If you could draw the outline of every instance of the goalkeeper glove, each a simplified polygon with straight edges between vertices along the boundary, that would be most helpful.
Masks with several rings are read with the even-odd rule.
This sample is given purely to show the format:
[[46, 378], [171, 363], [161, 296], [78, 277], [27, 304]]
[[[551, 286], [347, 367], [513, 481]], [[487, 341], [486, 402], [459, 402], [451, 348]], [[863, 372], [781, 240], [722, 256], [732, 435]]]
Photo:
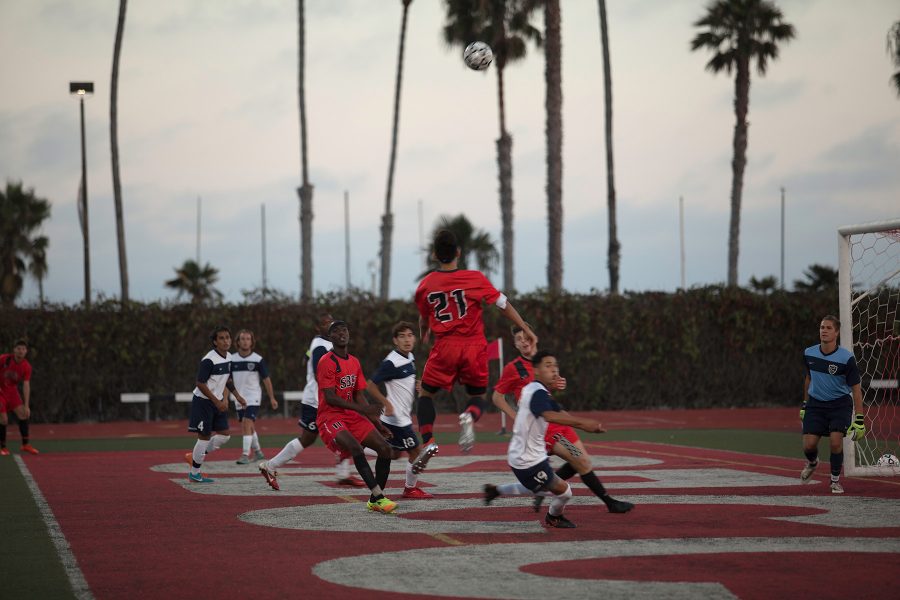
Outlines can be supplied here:
[[866, 432], [866, 427], [864, 421], [864, 414], [856, 413], [853, 422], [847, 430], [847, 435], [852, 441], [857, 441], [863, 438]]
[[803, 422], [805, 416], [806, 402], [804, 401], [799, 412], [799, 417], [802, 423], [802, 420]]

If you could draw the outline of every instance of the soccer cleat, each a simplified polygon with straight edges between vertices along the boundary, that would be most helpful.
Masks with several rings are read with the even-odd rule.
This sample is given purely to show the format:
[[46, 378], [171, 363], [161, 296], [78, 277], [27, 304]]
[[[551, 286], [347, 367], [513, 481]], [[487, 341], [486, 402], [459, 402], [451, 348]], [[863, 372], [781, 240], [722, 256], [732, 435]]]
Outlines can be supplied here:
[[807, 462], [806, 466], [802, 469], [801, 474], [801, 483], [808, 483], [818, 465], [818, 460], [814, 463]]
[[418, 474], [425, 470], [431, 458], [439, 452], [439, 448], [437, 444], [432, 441], [420, 451], [419, 455], [412, 465], [412, 471], [414, 474]]
[[261, 450], [262, 449], [256, 449], [254, 455], [252, 459], [253, 461], [264, 460], [266, 458], [264, 454]]
[[197, 483], [210, 483], [214, 482], [214, 479], [209, 478], [205, 476], [201, 473], [194, 474], [190, 472], [188, 477], [190, 482]]
[[397, 504], [385, 497], [383, 497], [373, 502], [371, 501], [367, 502], [367, 506], [368, 510], [385, 514], [392, 513], [397, 508]]
[[617, 513], [621, 514], [626, 513], [630, 511], [634, 508], [634, 504], [624, 501], [614, 500], [607, 505], [608, 511], [611, 513]]
[[236, 460], [236, 464], [241, 464], [241, 465], [245, 464], [249, 464], [250, 460], [249, 456], [247, 455], [242, 454], [239, 459]]
[[485, 505], [490, 505], [492, 501], [501, 496], [500, 492], [496, 486], [491, 484], [486, 484], [484, 487], [484, 499]]
[[0, 448], [0, 456], [8, 456], [11, 454], [8, 448], [4, 447], [2, 448]]
[[31, 445], [29, 444], [25, 444], [21, 446], [21, 451], [29, 453], [35, 455], [39, 454], [39, 451]]
[[364, 481], [358, 477], [352, 475], [348, 476], [348, 477], [336, 480], [338, 485], [342, 485], [361, 488], [368, 487]]
[[542, 505], [544, 501], [544, 496], [535, 496], [533, 500], [533, 511], [537, 513], [538, 512], [539, 512]]
[[268, 467], [268, 463], [265, 461], [259, 463], [258, 468], [260, 473], [264, 478], [268, 484], [272, 489], [277, 491], [280, 490], [280, 487], [277, 480], [277, 471], [270, 471]]
[[545, 518], [545, 522], [547, 526], [555, 528], [574, 528], [577, 526], [569, 520], [562, 514], [555, 516], [548, 513]]
[[831, 493], [834, 494], [843, 494], [844, 490], [840, 483], [835, 481], [832, 481], [830, 485]]
[[474, 418], [470, 412], [465, 412], [459, 415], [460, 432], [459, 437], [459, 445], [462, 452], [468, 454], [474, 446], [475, 441], [474, 422]]
[[402, 498], [411, 499], [432, 499], [434, 496], [426, 491], [418, 487], [405, 487], [402, 494]]

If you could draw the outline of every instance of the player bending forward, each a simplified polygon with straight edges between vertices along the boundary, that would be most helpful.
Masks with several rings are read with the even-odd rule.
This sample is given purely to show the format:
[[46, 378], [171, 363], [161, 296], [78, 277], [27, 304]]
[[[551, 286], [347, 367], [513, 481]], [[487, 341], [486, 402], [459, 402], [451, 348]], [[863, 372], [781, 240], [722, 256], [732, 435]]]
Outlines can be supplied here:
[[[426, 343], [431, 332], [435, 334], [435, 344], [431, 350], [423, 372], [417, 417], [424, 444], [435, 445], [432, 440], [435, 415], [433, 396], [441, 389], [450, 390], [457, 380], [464, 385], [469, 398], [466, 409], [459, 416], [460, 429], [459, 444], [463, 452], [470, 452], [475, 442], [474, 423], [479, 420], [485, 408], [484, 396], [488, 381], [487, 345], [482, 318], [482, 302], [496, 305], [503, 315], [523, 330], [524, 334], [536, 344], [538, 340], [505, 295], [499, 293], [481, 271], [459, 270], [458, 265], [460, 250], [454, 234], [448, 230], [439, 230], [433, 241], [433, 256], [440, 266], [424, 277], [416, 290], [415, 299], [420, 315], [419, 322], [421, 340]], [[416, 465], [421, 470], [434, 453], [427, 445]]]
[[[409, 456], [406, 470], [405, 487], [401, 497], [411, 499], [429, 499], [434, 497], [417, 486], [419, 472], [414, 465], [420, 454], [421, 447], [412, 426], [411, 411], [415, 396], [416, 368], [412, 351], [417, 340], [411, 323], [401, 321], [393, 327], [392, 334], [394, 349], [387, 356], [367, 383], [366, 391], [383, 405], [386, 409], [380, 420], [392, 435], [389, 442], [393, 450], [393, 458], [398, 460], [404, 451]], [[387, 396], [383, 395], [377, 384], [385, 384]], [[432, 444], [426, 451], [436, 453], [438, 447]]]
[[574, 529], [575, 525], [563, 515], [564, 507], [572, 497], [571, 487], [554, 473], [550, 465], [545, 443], [545, 436], [548, 422], [572, 426], [591, 433], [599, 433], [605, 431], [597, 420], [573, 416], [562, 409], [550, 395], [549, 390], [554, 388], [559, 378], [559, 370], [556, 358], [551, 352], [541, 351], [535, 354], [532, 360], [535, 380], [523, 387], [508, 450], [508, 463], [520, 483], [497, 486], [489, 484], [484, 487], [485, 501], [488, 504], [500, 495], [515, 495], [538, 494], [552, 497], [545, 522], [549, 527]]

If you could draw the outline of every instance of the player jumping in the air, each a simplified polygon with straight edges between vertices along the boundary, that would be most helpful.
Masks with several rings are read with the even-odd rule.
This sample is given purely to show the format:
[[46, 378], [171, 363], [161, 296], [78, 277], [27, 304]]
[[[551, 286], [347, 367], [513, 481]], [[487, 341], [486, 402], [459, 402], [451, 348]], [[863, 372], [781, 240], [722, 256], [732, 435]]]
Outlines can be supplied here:
[[450, 390], [456, 381], [464, 385], [469, 398], [466, 408], [459, 416], [460, 430], [459, 443], [463, 452], [470, 452], [475, 442], [474, 422], [478, 421], [485, 408], [484, 396], [488, 381], [487, 345], [482, 318], [482, 303], [495, 304], [506, 318], [522, 329], [526, 337], [536, 344], [537, 338], [505, 296], [497, 290], [480, 271], [458, 269], [460, 250], [454, 234], [448, 230], [439, 230], [433, 241], [433, 258], [439, 263], [439, 267], [424, 277], [416, 290], [415, 299], [419, 312], [420, 338], [426, 343], [431, 332], [435, 334], [435, 344], [430, 353], [423, 372], [417, 417], [424, 444], [428, 444], [415, 465], [420, 471], [434, 454], [433, 425], [435, 420], [434, 395], [441, 389]]
[[[634, 504], [612, 498], [594, 472], [591, 458], [579, 437], [572, 427], [554, 422], [548, 422], [545, 437], [545, 444], [548, 454], [554, 454], [567, 462], [556, 471], [556, 475], [565, 480], [571, 479], [575, 474], [579, 475], [582, 481], [594, 494], [604, 502], [611, 513], [625, 513], [634, 508]], [[518, 400], [523, 388], [534, 380], [533, 358], [537, 352], [537, 346], [528, 340], [521, 329], [515, 326], [512, 330], [514, 337], [514, 343], [521, 355], [504, 367], [500, 379], [495, 387], [492, 399], [494, 404], [515, 422], [517, 414], [505, 399], [504, 394], [511, 394]], [[566, 380], [560, 376], [554, 382], [552, 390], [565, 390]], [[543, 501], [544, 496], [536, 496], [534, 505], [536, 512]]]

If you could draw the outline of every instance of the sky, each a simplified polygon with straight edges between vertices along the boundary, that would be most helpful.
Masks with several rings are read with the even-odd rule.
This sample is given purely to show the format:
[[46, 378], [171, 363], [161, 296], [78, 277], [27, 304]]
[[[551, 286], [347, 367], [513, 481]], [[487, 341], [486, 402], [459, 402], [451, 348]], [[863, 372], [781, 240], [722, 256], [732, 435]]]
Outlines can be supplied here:
[[[296, 189], [301, 180], [297, 75], [297, 4], [286, 1], [155, 0], [129, 3], [120, 66], [118, 113], [120, 158], [131, 299], [146, 301], [175, 298], [164, 283], [180, 264], [197, 256], [197, 204], [200, 197], [200, 260], [219, 269], [218, 287], [228, 301], [241, 301], [242, 291], [262, 286], [263, 255], [261, 209], [264, 204], [266, 285], [296, 297], [300, 286], [300, 238]], [[783, 0], [777, 3], [797, 32], [762, 78], [753, 70], [749, 114], [749, 143], [741, 219], [739, 282], [781, 273], [781, 188], [785, 197], [785, 279], [789, 288], [813, 262], [837, 267], [837, 228], [843, 225], [900, 218], [900, 100], [888, 83], [893, 69], [885, 48], [887, 30], [900, 16], [896, 0], [864, 0], [852, 6], [833, 0]], [[615, 176], [623, 290], [677, 290], [681, 284], [679, 197], [684, 199], [685, 286], [717, 284], [726, 280], [733, 126], [733, 78], [704, 70], [710, 54], [688, 49], [705, 1], [611, 0], [607, 2], [613, 85]], [[94, 81], [96, 93], [85, 100], [92, 289], [95, 298], [120, 295], [109, 135], [110, 79], [118, 3], [107, 0], [3, 0], [0, 4], [0, 180], [22, 182], [53, 205], [42, 232], [50, 238], [45, 295], [51, 302], [78, 303], [84, 296], [82, 243], [76, 204], [81, 165], [78, 99], [67, 92], [69, 81]], [[402, 6], [400, 0], [306, 0], [306, 86], [309, 174], [314, 190], [313, 281], [317, 292], [335, 292], [347, 286], [343, 196], [349, 196], [350, 285], [371, 290], [377, 262], [390, 152], [393, 100]], [[464, 66], [461, 49], [442, 42], [443, 4], [437, 0], [414, 0], [409, 11], [393, 201], [395, 227], [390, 296], [411, 297], [423, 264], [422, 242], [439, 216], [463, 214], [499, 241], [500, 227], [495, 141], [499, 134], [495, 68], [475, 73]], [[572, 293], [606, 289], [607, 212], [602, 59], [597, 1], [566, 0], [562, 3], [563, 171], [563, 286]], [[546, 168], [543, 53], [531, 49], [526, 59], [505, 69], [507, 128], [512, 136], [516, 289], [524, 293], [547, 285]], [[18, 304], [37, 302], [37, 284], [29, 278]]]

